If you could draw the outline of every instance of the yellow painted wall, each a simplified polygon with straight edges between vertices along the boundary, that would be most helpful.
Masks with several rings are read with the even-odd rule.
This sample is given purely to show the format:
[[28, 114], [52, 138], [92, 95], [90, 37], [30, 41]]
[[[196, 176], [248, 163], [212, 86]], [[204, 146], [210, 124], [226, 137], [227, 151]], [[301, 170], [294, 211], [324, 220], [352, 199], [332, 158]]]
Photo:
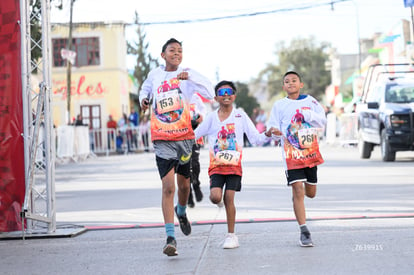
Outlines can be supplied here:
[[[110, 114], [117, 120], [121, 117], [123, 112], [129, 114], [129, 94], [133, 88], [129, 79], [126, 64], [126, 42], [124, 28], [124, 24], [120, 23], [105, 24], [101, 23], [78, 23], [74, 25], [72, 38], [87, 37], [98, 37], [100, 46], [100, 58], [101, 64], [96, 66], [72, 67], [71, 82], [71, 119], [80, 113], [80, 105], [101, 105], [101, 125], [105, 128], [107, 119]], [[67, 102], [67, 71], [66, 67], [52, 67], [52, 102], [53, 120], [56, 126], [62, 125], [66, 124]], [[69, 29], [67, 25], [52, 25], [52, 38], [68, 38]]]

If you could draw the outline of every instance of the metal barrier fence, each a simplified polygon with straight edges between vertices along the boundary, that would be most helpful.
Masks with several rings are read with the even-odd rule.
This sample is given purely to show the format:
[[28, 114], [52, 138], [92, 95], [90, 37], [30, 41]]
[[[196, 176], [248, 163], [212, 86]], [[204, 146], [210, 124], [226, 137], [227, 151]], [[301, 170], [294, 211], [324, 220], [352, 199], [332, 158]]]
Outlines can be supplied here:
[[339, 118], [339, 140], [341, 144], [354, 144], [354, 145], [358, 143], [358, 117], [356, 113], [345, 113], [347, 114], [342, 114]]
[[149, 151], [153, 149], [150, 132], [149, 130], [145, 131], [140, 128], [141, 127], [135, 126], [137, 127], [128, 127], [122, 130], [109, 129], [105, 128], [99, 129], [93, 129], [89, 130], [89, 139], [91, 151], [96, 154], [108, 154], [112, 153], [125, 154], [142, 151]]
[[326, 139], [327, 143], [339, 143], [343, 145], [349, 144], [354, 145], [358, 143], [358, 115], [355, 113], [345, 113], [338, 117], [333, 113], [327, 115]]
[[56, 131], [57, 148], [56, 153], [57, 159], [61, 161], [68, 160], [76, 161], [80, 159], [84, 159], [90, 156], [106, 154], [107, 155], [116, 153], [121, 154], [125, 154], [143, 151], [149, 151], [153, 149], [150, 132], [139, 127], [128, 127], [121, 130], [103, 128], [101, 129], [90, 129], [86, 126], [65, 126], [67, 125], [57, 127]]
[[[57, 145], [57, 159], [63, 159], [68, 158], [76, 161], [91, 155], [114, 154], [114, 153], [125, 154], [136, 152], [149, 151], [153, 150], [153, 146], [151, 141], [151, 137], [149, 129], [144, 130], [138, 126], [134, 127], [128, 127], [122, 130], [109, 129], [105, 128], [88, 130], [87, 126], [60, 126], [56, 129]], [[333, 114], [328, 114], [326, 133], [326, 139], [327, 143], [358, 144], [357, 121], [357, 114], [352, 113], [350, 114], [343, 114], [338, 118]]]

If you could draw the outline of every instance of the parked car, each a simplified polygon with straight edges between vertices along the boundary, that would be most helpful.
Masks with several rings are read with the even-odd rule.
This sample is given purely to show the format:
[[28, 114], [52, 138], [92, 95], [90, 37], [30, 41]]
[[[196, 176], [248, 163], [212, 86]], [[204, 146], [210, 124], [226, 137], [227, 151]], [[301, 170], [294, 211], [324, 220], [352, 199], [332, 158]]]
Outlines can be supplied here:
[[396, 152], [414, 150], [414, 118], [413, 114], [414, 108], [414, 74], [409, 64], [378, 64], [370, 67], [364, 84], [364, 88], [361, 100], [357, 107], [358, 119], [358, 144], [360, 157], [367, 159], [371, 157], [371, 153], [375, 146], [380, 146], [382, 159], [384, 161], [394, 161], [396, 157]]

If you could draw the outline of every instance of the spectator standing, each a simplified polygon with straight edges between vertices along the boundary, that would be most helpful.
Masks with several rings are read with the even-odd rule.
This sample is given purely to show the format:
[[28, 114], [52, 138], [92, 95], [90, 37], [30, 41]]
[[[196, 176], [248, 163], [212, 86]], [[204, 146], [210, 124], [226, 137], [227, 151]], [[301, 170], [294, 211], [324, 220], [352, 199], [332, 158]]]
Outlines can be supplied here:
[[144, 115], [139, 124], [139, 134], [141, 135], [141, 139], [144, 147], [144, 151], [147, 152], [149, 152], [149, 135], [150, 123], [148, 119], [148, 116]]
[[344, 107], [340, 107], [340, 108], [337, 113], [336, 124], [336, 136], [339, 137], [341, 136], [341, 132], [343, 132], [343, 115], [345, 112], [345, 111]]
[[139, 114], [135, 109], [134, 107], [131, 107], [131, 112], [129, 116], [129, 120], [132, 122], [135, 127], [138, 126], [139, 122]]
[[117, 123], [117, 127], [121, 132], [125, 133], [128, 122], [128, 118], [126, 114], [124, 112], [122, 116], [118, 121]]
[[357, 103], [353, 103], [353, 107], [351, 113], [356, 113], [357, 105]]
[[133, 122], [128, 117], [127, 122], [125, 133], [127, 144], [127, 146], [128, 152], [132, 152], [133, 150], [137, 149], [137, 136], [136, 127]]
[[83, 121], [82, 115], [80, 114], [78, 114], [74, 124], [76, 126], [84, 126]]
[[124, 139], [122, 134], [121, 131], [118, 130], [117, 132], [116, 141], [116, 152], [121, 154], [122, 153], [124, 152], [123, 147]]
[[126, 132], [128, 125], [128, 118], [126, 113], [123, 113], [121, 118], [119, 119], [117, 124], [117, 128], [120, 133], [120, 134], [122, 137], [123, 142], [126, 142], [127, 138], [126, 136]]
[[117, 126], [117, 122], [113, 119], [112, 115], [109, 115], [107, 123], [107, 129], [108, 135], [107, 133], [108, 141], [108, 149], [111, 149], [114, 143], [115, 139]]
[[139, 114], [135, 109], [134, 107], [131, 107], [131, 112], [129, 116], [129, 120], [132, 124], [129, 125], [131, 132], [130, 140], [130, 144], [131, 146], [129, 150], [137, 150], [138, 148], [138, 132], [139, 118]]

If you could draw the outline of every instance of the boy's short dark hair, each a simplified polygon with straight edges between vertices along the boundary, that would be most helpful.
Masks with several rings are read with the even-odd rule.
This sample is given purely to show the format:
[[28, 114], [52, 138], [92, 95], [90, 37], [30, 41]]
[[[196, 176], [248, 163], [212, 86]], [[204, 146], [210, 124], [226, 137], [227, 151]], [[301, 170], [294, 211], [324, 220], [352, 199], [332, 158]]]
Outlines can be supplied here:
[[177, 43], [181, 46], [182, 46], [182, 42], [180, 42], [176, 39], [174, 38], [170, 38], [170, 39], [166, 41], [166, 42], [162, 47], [162, 52], [166, 52], [165, 51], [168, 45], [173, 43]]
[[224, 81], [220, 81], [217, 85], [216, 83], [215, 90], [215, 94], [217, 97], [217, 92], [220, 87], [227, 85], [231, 87], [234, 90], [235, 94], [237, 90], [235, 84], [233, 82], [225, 80], [222, 80]]
[[301, 77], [297, 72], [293, 71], [289, 71], [285, 73], [282, 79], [284, 82], [285, 77], [288, 75], [292, 74], [296, 75], [299, 79], [301, 82]]

